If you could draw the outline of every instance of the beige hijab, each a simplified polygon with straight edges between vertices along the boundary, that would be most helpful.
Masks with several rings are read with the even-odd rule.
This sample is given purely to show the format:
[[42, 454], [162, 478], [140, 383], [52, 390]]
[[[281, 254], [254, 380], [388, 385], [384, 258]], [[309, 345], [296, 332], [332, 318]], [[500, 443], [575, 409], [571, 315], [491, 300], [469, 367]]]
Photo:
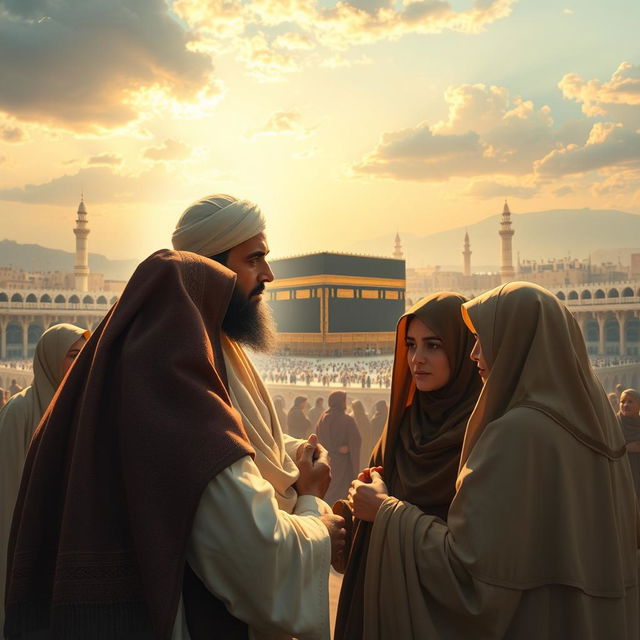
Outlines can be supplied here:
[[461, 461], [465, 462], [487, 424], [516, 406], [529, 406], [547, 414], [583, 444], [609, 459], [619, 459], [624, 453], [624, 439], [616, 422], [607, 397], [591, 366], [579, 326], [568, 309], [544, 288], [527, 283], [513, 282], [490, 291], [463, 305], [463, 316], [471, 331], [481, 336], [481, 344], [491, 372], [468, 426]]
[[[40, 420], [55, 394], [58, 387], [62, 381], [62, 362], [69, 348], [81, 337], [88, 338], [90, 332], [70, 324], [58, 324], [51, 327], [43, 333], [36, 347], [33, 363], [34, 376], [32, 385], [13, 396], [0, 411], [0, 602], [4, 602], [5, 575], [6, 569], [6, 550], [13, 511], [19, 488], [22, 470], [31, 438]], [[0, 631], [4, 621], [4, 605], [0, 609]]]
[[233, 407], [239, 411], [250, 442], [255, 450], [255, 462], [261, 474], [274, 488], [279, 508], [289, 513], [293, 512], [297, 499], [297, 493], [293, 486], [299, 476], [299, 472], [294, 462], [286, 452], [283, 433], [272, 401], [259, 375], [246, 355], [240, 345], [223, 334], [222, 341], [225, 363], [227, 371], [229, 392]]
[[[591, 366], [579, 326], [569, 310], [548, 291], [534, 284], [514, 282], [497, 288], [463, 305], [463, 317], [472, 331], [478, 335], [490, 373], [467, 427], [462, 453], [458, 487], [497, 453], [479, 446], [483, 439], [490, 443], [497, 431], [514, 430], [504, 440], [536, 437], [537, 422], [555, 424], [559, 433], [540, 431], [540, 441], [529, 441], [532, 462], [538, 446], [547, 447], [548, 462], [531, 477], [525, 472], [505, 481], [510, 483], [510, 495], [519, 496], [522, 504], [528, 505], [524, 522], [536, 528], [538, 554], [523, 554], [515, 535], [489, 541], [483, 532], [491, 515], [497, 516], [496, 508], [470, 518], [455, 509], [456, 540], [466, 540], [477, 549], [498, 543], [499, 555], [478, 555], [474, 572], [495, 583], [521, 587], [555, 582], [576, 586], [591, 594], [621, 594], [625, 585], [637, 581], [635, 558], [628, 558], [627, 567], [620, 565], [620, 551], [636, 541], [637, 526], [632, 484], [623, 435], [606, 395]], [[561, 486], [543, 500], [535, 490], [536, 476], [554, 475]], [[543, 448], [538, 464], [545, 464]], [[588, 489], [588, 500], [580, 499]]]
[[386, 500], [375, 519], [367, 561], [365, 597], [365, 638], [387, 639], [392, 632], [403, 639], [496, 638], [637, 638], [638, 628], [638, 529], [637, 506], [622, 434], [603, 390], [591, 368], [579, 327], [569, 312], [546, 289], [526, 283], [510, 283], [464, 304], [464, 317], [471, 330], [477, 333], [491, 371], [468, 423], [456, 492], [446, 522], [422, 513], [417, 507], [394, 499]]

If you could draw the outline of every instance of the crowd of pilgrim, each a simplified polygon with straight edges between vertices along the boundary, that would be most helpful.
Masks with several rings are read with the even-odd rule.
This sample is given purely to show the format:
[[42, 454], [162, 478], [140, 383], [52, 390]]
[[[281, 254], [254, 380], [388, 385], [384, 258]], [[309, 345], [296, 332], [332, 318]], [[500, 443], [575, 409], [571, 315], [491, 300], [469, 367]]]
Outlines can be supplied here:
[[[286, 415], [274, 403], [245, 350], [268, 351], [274, 337], [261, 293], [271, 279], [264, 217], [257, 205], [219, 194], [195, 202], [178, 219], [171, 250], [159, 250], [139, 265], [119, 300], [92, 334], [70, 324], [54, 325], [43, 334], [35, 351], [33, 384], [12, 397], [0, 412], [0, 538], [4, 591], [3, 626], [5, 638], [44, 639], [325, 639], [329, 637], [328, 577], [330, 565], [344, 574], [334, 637], [345, 640], [477, 639], [630, 640], [640, 637], [638, 566], [640, 531], [635, 484], [640, 453], [640, 393], [624, 389], [614, 408], [593, 372], [579, 327], [569, 311], [551, 294], [537, 285], [513, 282], [468, 301], [457, 293], [439, 292], [420, 301], [398, 320], [389, 407], [381, 405], [369, 416], [353, 402], [349, 416], [345, 391], [334, 391], [312, 415], [301, 396]], [[372, 436], [365, 446], [359, 421], [365, 413]]]
[[382, 358], [367, 360], [355, 360], [339, 358], [308, 359], [273, 356], [268, 358], [258, 358], [256, 365], [264, 381], [273, 384], [297, 384], [311, 386], [336, 387], [389, 388], [391, 381], [392, 360], [388, 358]]

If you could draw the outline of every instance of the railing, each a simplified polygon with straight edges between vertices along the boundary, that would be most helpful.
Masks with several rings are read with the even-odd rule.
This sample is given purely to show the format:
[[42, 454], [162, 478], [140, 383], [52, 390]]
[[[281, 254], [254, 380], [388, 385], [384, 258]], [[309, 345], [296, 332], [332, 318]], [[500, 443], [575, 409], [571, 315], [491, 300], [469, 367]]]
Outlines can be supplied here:
[[84, 310], [107, 311], [112, 305], [112, 303], [71, 303], [67, 301], [58, 303], [54, 302], [33, 303], [19, 302], [6, 302], [0, 302], [0, 310], [32, 310], [36, 311], [53, 310]]
[[640, 366], [640, 357], [633, 357], [599, 356], [601, 357], [591, 356], [590, 360], [593, 367], [599, 369], [616, 368], [621, 367], [636, 366]]
[[562, 300], [568, 307], [579, 306], [602, 305], [635, 304], [640, 304], [640, 297], [635, 296], [633, 297], [624, 297], [602, 298], [580, 299], [568, 299]]

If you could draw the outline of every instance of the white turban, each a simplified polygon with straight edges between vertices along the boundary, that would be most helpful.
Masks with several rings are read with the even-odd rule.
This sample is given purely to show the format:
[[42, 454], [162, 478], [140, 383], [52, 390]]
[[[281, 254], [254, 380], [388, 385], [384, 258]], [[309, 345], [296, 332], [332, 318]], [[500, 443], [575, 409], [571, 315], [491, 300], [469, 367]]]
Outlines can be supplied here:
[[188, 251], [209, 257], [227, 251], [265, 230], [266, 223], [265, 219], [257, 204], [244, 200], [239, 200], [231, 196], [218, 194], [203, 198], [191, 204], [182, 214], [172, 235], [172, 242], [174, 249]]

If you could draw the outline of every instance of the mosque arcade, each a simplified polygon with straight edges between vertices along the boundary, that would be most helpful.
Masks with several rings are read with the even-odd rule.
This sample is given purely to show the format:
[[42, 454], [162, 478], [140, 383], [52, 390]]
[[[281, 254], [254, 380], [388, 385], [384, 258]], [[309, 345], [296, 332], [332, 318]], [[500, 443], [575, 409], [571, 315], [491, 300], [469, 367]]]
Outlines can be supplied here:
[[[499, 228], [501, 264], [499, 274], [471, 274], [471, 245], [468, 233], [464, 237], [463, 272], [449, 274], [449, 279], [425, 281], [418, 288], [411, 280], [411, 268], [406, 271], [400, 237], [396, 234], [393, 258], [360, 257], [325, 253], [275, 261], [277, 279], [270, 288], [269, 300], [283, 328], [278, 340], [283, 348], [290, 341], [289, 353], [301, 353], [309, 348], [318, 355], [345, 354], [355, 346], [374, 345], [386, 352], [392, 347], [395, 320], [412, 302], [436, 289], [454, 289], [471, 296], [508, 280], [519, 279], [537, 282], [550, 290], [571, 309], [580, 325], [590, 354], [596, 362], [602, 357], [600, 379], [613, 358], [620, 360], [611, 370], [611, 384], [618, 377], [622, 383], [640, 385], [640, 273], [618, 274], [609, 282], [586, 282], [559, 285], [548, 271], [520, 263], [514, 268], [512, 254], [513, 229], [509, 207], [505, 201]], [[64, 288], [37, 288], [6, 282], [0, 285], [0, 360], [19, 360], [32, 357], [38, 340], [46, 328], [58, 322], [68, 322], [91, 329], [96, 328], [120, 292], [94, 286], [99, 282], [88, 270], [88, 218], [83, 198], [78, 207], [75, 229], [76, 251], [72, 277], [66, 279], [72, 286]], [[553, 269], [571, 269], [574, 277], [578, 267], [554, 262]], [[295, 322], [290, 314], [299, 307], [302, 314]], [[589, 279], [590, 269], [580, 277]], [[352, 274], [346, 273], [351, 266], [357, 270]], [[558, 278], [566, 278], [565, 273], [557, 273]]]

